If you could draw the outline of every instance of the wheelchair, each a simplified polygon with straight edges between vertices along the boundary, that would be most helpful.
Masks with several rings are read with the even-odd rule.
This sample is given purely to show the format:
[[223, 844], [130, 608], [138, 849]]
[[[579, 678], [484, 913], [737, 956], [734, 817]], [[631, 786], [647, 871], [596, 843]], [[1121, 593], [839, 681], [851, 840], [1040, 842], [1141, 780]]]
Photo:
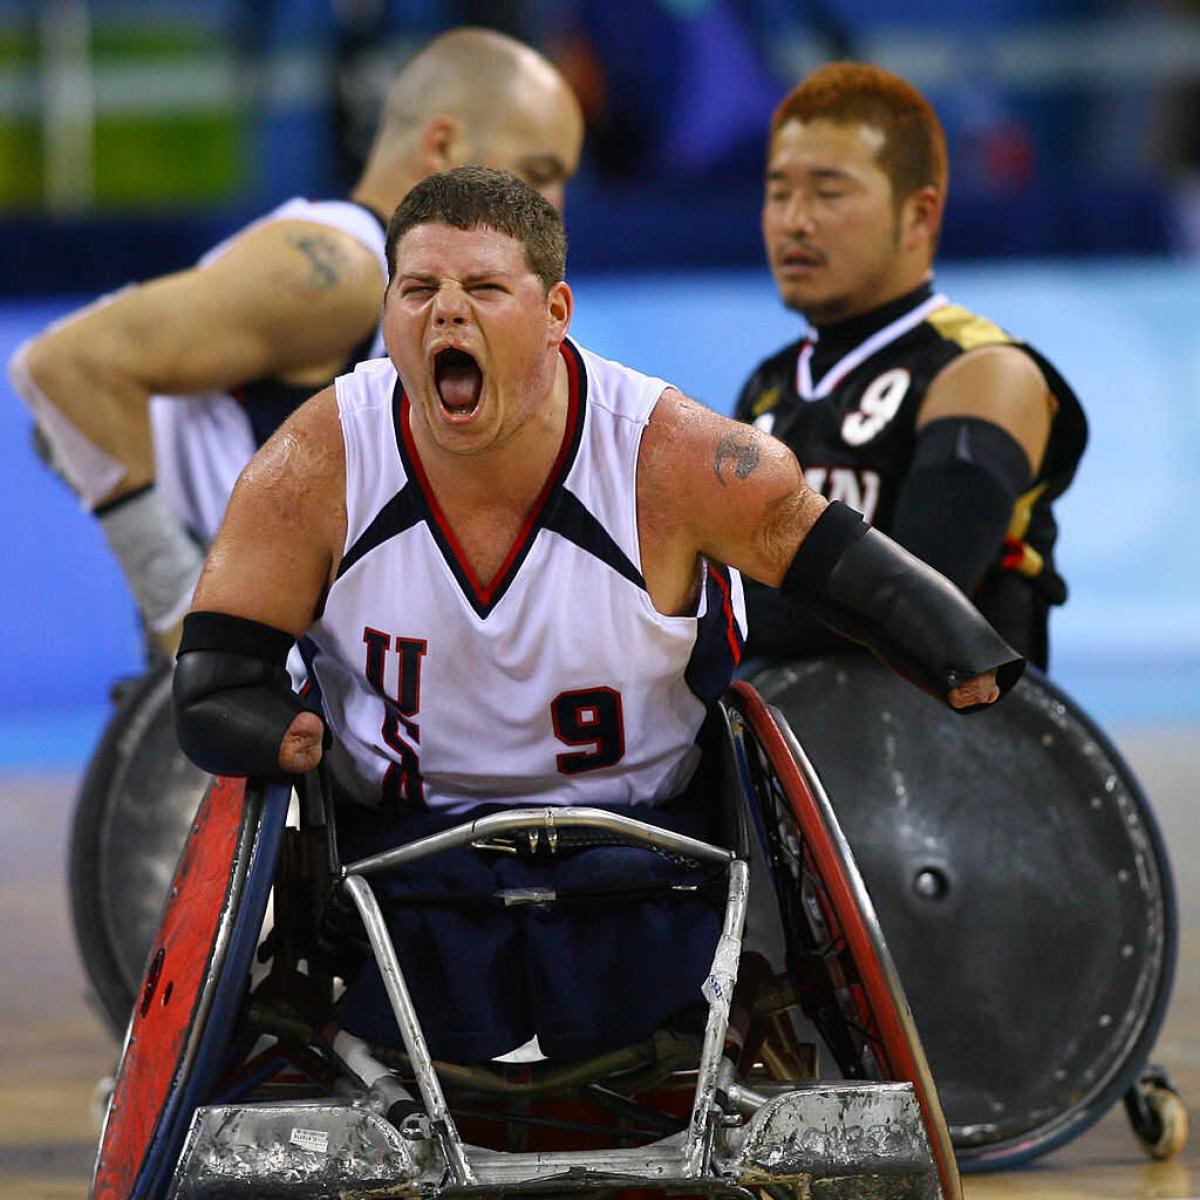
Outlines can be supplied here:
[[[718, 844], [598, 808], [511, 809], [475, 818], [353, 863], [340, 861], [330, 787], [314, 774], [291, 786], [218, 778], [211, 783], [191, 825], [138, 991], [99, 1148], [91, 1195], [98, 1200], [207, 1197], [623, 1195], [894, 1197], [958, 1200], [962, 1191], [949, 1134], [916, 1030], [864, 885], [819, 782], [783, 719], [748, 684], [738, 683], [711, 717], [701, 770], [706, 793], [722, 798], [725, 827]], [[433, 1060], [371, 880], [383, 872], [456, 847], [491, 851], [505, 838], [548, 849], [581, 828], [622, 845], [647, 848], [709, 872], [724, 896], [719, 938], [703, 988], [704, 1028], [659, 1030], [645, 1041], [582, 1060], [464, 1065]], [[331, 894], [350, 899], [383, 980], [403, 1051], [368, 1045], [331, 1033], [333, 982], [316, 933]], [[781, 973], [743, 943], [754, 844], [777, 905], [785, 952]], [[816, 1028], [843, 1078], [818, 1080], [801, 1018]], [[553, 905], [553, 894], [527, 900]]]
[[864, 652], [764, 666], [749, 677], [795, 728], [828, 790], [878, 911], [939, 1084], [959, 1164], [964, 1171], [992, 1170], [1024, 1163], [1079, 1135], [1121, 1099], [1141, 1147], [1153, 1158], [1168, 1159], [1181, 1149], [1187, 1137], [1187, 1112], [1164, 1068], [1148, 1063], [1169, 1000], [1176, 956], [1177, 920], [1169, 859], [1150, 804], [1121, 754], [1076, 702], [1033, 667], [997, 708], [964, 720], [913, 688]]
[[[1141, 1148], [1154, 1158], [1171, 1158], [1187, 1139], [1187, 1114], [1166, 1071], [1147, 1062], [1169, 998], [1177, 934], [1169, 862], [1150, 805], [1127, 764], [1077, 703], [1032, 668], [1002, 706], [964, 721], [862, 654], [844, 654], [764, 667], [749, 678], [798, 732], [831, 796], [877, 908], [939, 1084], [958, 1164], [965, 1171], [1001, 1169], [1029, 1161], [1082, 1132], [1121, 1099]], [[174, 742], [169, 671], [165, 666], [127, 687], [92, 759], [76, 807], [69, 866], [75, 932], [97, 1007], [117, 1037], [128, 1023], [175, 859], [209, 780], [183, 757]], [[1068, 949], [1082, 974], [1038, 977], [1037, 962], [1058, 962]]]

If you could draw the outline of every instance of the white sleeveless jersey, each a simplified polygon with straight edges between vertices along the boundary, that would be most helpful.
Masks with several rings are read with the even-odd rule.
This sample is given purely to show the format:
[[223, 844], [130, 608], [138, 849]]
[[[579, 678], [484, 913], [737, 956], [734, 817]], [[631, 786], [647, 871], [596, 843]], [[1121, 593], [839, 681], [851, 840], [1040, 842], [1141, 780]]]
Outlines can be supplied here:
[[[257, 449], [257, 441], [244, 406], [229, 392], [221, 391], [180, 397], [152, 396], [150, 414], [155, 456], [157, 490], [181, 521], [207, 544], [215, 535], [238, 477]], [[199, 261], [202, 266], [220, 257], [241, 234], [269, 222], [298, 220], [326, 225], [349, 233], [375, 254], [386, 279], [385, 233], [377, 218], [358, 204], [345, 201], [316, 202], [298, 198], [289, 200], [208, 251]], [[381, 334], [377, 329], [366, 358], [384, 354]]]
[[346, 454], [347, 541], [340, 571], [304, 644], [334, 739], [330, 765], [341, 787], [362, 803], [462, 810], [484, 802], [532, 805], [659, 804], [683, 790], [699, 759], [696, 738], [708, 707], [724, 692], [740, 654], [746, 627], [740, 577], [727, 567], [708, 563], [696, 616], [665, 616], [655, 611], [643, 580], [637, 528], [636, 475], [640, 439], [665, 383], [565, 343], [563, 350], [571, 386], [564, 442], [549, 479], [495, 579], [484, 585], [474, 578], [425, 480], [409, 426], [409, 404], [389, 359], [367, 362], [335, 383]]

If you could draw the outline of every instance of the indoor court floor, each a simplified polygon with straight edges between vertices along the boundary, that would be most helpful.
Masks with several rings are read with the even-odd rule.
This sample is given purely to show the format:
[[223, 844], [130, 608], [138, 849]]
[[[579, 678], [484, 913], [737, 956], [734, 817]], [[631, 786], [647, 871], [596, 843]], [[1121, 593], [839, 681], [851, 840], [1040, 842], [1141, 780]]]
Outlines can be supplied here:
[[[64, 885], [66, 833], [76, 774], [0, 774], [0, 1200], [78, 1200], [86, 1195], [97, 1129], [90, 1102], [97, 1080], [111, 1070], [117, 1049], [87, 1006], [69, 924]], [[1200, 728], [1152, 729], [1141, 726], [1115, 730], [1115, 737], [1155, 805], [1172, 856], [1181, 918], [1180, 955], [1173, 1001], [1154, 1058], [1169, 1069], [1185, 1100], [1200, 1104], [1200, 821], [1195, 811], [1194, 771], [1200, 760]], [[1200, 1106], [1192, 1115], [1198, 1131], [1181, 1155], [1167, 1163], [1151, 1163], [1136, 1144], [1119, 1106], [1082, 1137], [1022, 1170], [965, 1179], [967, 1200], [1003, 1197], [1012, 1200], [1200, 1200]]]

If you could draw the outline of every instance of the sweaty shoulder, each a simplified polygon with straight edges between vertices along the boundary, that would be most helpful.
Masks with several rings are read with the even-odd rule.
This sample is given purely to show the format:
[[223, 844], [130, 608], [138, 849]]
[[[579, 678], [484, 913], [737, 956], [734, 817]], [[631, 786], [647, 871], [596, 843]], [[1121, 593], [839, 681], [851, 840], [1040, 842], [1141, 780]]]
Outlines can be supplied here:
[[642, 443], [641, 464], [654, 476], [674, 476], [713, 488], [755, 482], [780, 462], [794, 461], [791, 451], [775, 438], [725, 417], [668, 385], [654, 407]]
[[310, 625], [339, 563], [345, 532], [344, 455], [334, 390], [328, 387], [296, 410], [262, 447], [240, 475], [193, 600], [197, 608], [234, 613], [298, 635]]
[[252, 495], [254, 507], [269, 518], [273, 528], [290, 527], [340, 548], [345, 520], [344, 484], [345, 457], [335, 389], [327, 388], [300, 406], [267, 441], [244, 470], [236, 491]]

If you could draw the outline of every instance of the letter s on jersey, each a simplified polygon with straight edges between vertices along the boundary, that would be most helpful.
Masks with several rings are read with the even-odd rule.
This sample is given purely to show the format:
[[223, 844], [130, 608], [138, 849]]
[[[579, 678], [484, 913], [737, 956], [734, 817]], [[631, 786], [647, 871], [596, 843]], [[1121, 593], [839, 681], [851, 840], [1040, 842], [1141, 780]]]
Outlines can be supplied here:
[[855, 410], [847, 414], [842, 423], [841, 436], [847, 444], [857, 446], [870, 441], [894, 418], [909, 389], [912, 376], [906, 368], [894, 368], [883, 373], [871, 382], [864, 391]]

